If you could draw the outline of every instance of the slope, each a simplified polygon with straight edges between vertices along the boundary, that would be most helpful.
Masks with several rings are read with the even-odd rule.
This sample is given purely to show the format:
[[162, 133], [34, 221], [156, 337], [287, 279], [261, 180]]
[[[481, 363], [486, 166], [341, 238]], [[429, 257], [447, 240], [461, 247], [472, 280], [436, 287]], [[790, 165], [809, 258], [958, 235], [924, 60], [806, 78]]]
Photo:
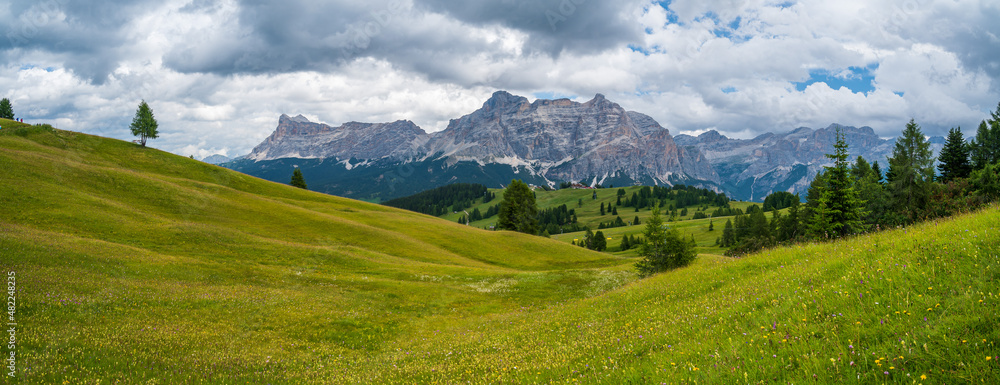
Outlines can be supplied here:
[[[120, 141], [42, 127], [0, 130], [0, 270], [15, 273], [19, 300], [16, 312], [25, 327], [19, 334], [20, 375], [33, 383], [93, 381], [97, 377], [132, 382], [153, 377], [172, 383], [225, 363], [231, 368], [217, 372], [212, 381], [240, 379], [252, 382], [283, 377], [296, 378], [302, 373], [273, 374], [265, 360], [290, 347], [312, 342], [343, 355], [377, 351], [413, 325], [579, 297], [590, 291], [610, 289], [590, 285], [603, 273], [592, 268], [621, 265], [622, 260], [552, 241], [513, 233], [481, 231], [411, 212], [314, 193], [253, 178], [215, 166]], [[550, 280], [569, 282], [569, 290], [551, 293], [538, 288]], [[182, 355], [184, 369], [174, 373], [174, 359]], [[517, 292], [497, 297], [494, 292], [505, 289]], [[239, 354], [247, 345], [259, 348]]]

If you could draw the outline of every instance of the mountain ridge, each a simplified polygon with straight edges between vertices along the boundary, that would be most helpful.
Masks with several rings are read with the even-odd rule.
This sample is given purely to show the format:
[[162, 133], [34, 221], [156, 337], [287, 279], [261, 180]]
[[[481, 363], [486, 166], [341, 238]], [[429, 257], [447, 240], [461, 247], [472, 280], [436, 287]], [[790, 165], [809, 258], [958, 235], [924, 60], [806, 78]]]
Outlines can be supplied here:
[[[759, 201], [772, 192], [781, 191], [804, 194], [812, 178], [830, 162], [824, 155], [832, 152], [837, 127], [844, 131], [853, 158], [859, 155], [872, 161], [885, 159], [891, 152], [893, 141], [879, 138], [870, 126], [854, 127], [835, 124], [819, 129], [800, 127], [785, 133], [766, 133], [751, 139], [731, 139], [713, 130], [694, 136], [682, 134], [674, 136], [650, 115], [627, 110], [599, 93], [585, 103], [564, 99], [529, 99], [503, 91], [496, 91], [475, 111], [450, 121], [445, 130], [429, 134], [411, 121], [401, 120], [390, 123], [347, 122], [338, 127], [309, 121], [306, 117], [282, 115], [276, 130], [244, 159], [227, 164], [238, 171], [282, 182], [292, 173], [288, 168], [307, 164], [306, 174], [319, 175], [319, 183], [311, 183], [318, 191], [361, 199], [389, 199], [435, 187], [452, 182], [481, 183], [499, 188], [514, 178], [554, 188], [558, 182], [569, 181], [592, 185], [666, 185], [685, 184], [715, 189], [738, 199]], [[418, 183], [404, 176], [414, 168], [423, 180]], [[392, 182], [407, 179], [407, 184]]]

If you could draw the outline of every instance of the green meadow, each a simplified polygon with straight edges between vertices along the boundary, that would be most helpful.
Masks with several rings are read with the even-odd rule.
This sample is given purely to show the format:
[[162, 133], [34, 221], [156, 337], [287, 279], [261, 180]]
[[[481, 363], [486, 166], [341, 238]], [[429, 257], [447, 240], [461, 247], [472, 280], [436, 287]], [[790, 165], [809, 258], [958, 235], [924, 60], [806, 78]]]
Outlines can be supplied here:
[[[701, 255], [693, 265], [640, 280], [634, 272], [635, 255], [592, 252], [569, 244], [574, 234], [553, 235], [554, 239], [476, 229], [447, 220], [293, 188], [118, 140], [0, 121], [0, 273], [17, 276], [17, 371], [4, 383], [135, 384], [217, 383], [222, 384], [485, 383], [985, 383], [999, 383], [1000, 209], [995, 205], [977, 213], [837, 242], [780, 248], [739, 259], [721, 257], [713, 245], [725, 222], [716, 219], [714, 233], [703, 232], [708, 220], [679, 221], [672, 224], [695, 235]], [[538, 198], [576, 204], [578, 197], [540, 194]], [[609, 237], [642, 230], [637, 227], [606, 230]], [[634, 210], [619, 210], [623, 219], [635, 217]]]

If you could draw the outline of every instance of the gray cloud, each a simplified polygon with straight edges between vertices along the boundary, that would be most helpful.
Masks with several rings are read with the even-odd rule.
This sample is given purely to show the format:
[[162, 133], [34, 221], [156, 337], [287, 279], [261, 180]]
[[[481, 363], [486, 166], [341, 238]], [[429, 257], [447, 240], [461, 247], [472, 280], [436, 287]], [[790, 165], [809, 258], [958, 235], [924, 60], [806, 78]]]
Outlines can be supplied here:
[[[182, 0], [150, 1], [13, 0], [0, 5], [0, 89], [9, 90], [19, 116], [49, 121], [63, 128], [128, 139], [127, 125], [140, 98], [152, 104], [165, 135], [153, 144], [184, 155], [243, 154], [271, 132], [280, 113], [301, 114], [335, 125], [348, 121], [390, 121], [408, 118], [430, 131], [444, 128], [448, 120], [473, 111], [497, 88], [523, 95], [545, 94], [576, 95], [583, 101], [600, 92], [629, 109], [648, 113], [674, 132], [714, 129], [742, 137], [803, 126], [824, 127], [832, 123], [873, 126], [883, 136], [893, 136], [912, 116], [931, 134], [942, 134], [951, 126], [974, 127], [1000, 99], [1000, 23], [1000, 4], [987, 0], [795, 1], [673, 0], [669, 12], [653, 1], [543, 0], [450, 1], [442, 0]], [[873, 91], [866, 94], [817, 83], [801, 91], [792, 83], [808, 80], [812, 69], [831, 73], [875, 64]]]
[[630, 14], [643, 2], [633, 0], [625, 1], [575, 0], [518, 0], [484, 1], [416, 0], [422, 8], [450, 15], [463, 22], [476, 25], [493, 23], [528, 33], [529, 37], [528, 47], [533, 51], [541, 51], [557, 56], [564, 51], [591, 53], [639, 41], [642, 31]]

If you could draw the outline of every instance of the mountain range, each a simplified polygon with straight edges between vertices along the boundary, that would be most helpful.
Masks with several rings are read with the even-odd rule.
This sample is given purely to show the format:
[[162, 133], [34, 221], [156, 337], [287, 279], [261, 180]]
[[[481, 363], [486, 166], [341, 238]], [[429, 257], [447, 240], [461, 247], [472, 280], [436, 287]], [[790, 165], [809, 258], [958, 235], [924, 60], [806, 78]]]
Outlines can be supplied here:
[[[302, 169], [311, 190], [364, 200], [388, 200], [452, 183], [481, 183], [490, 187], [501, 187], [516, 177], [532, 184], [553, 186], [565, 181], [604, 186], [685, 184], [717, 189], [736, 199], [759, 201], [775, 190], [804, 193], [816, 172], [831, 163], [824, 155], [832, 152], [837, 128], [844, 133], [852, 154], [886, 165], [884, 159], [892, 152], [893, 140], [880, 139], [871, 128], [833, 125], [822, 129], [799, 128], [784, 134], [768, 133], [749, 140], [731, 139], [711, 130], [698, 136], [680, 135], [675, 137], [650, 116], [625, 109], [599, 94], [585, 104], [565, 99], [533, 101], [498, 90], [480, 109], [450, 122], [445, 130], [429, 134], [412, 122], [372, 123], [349, 122], [337, 127], [310, 121], [302, 116], [282, 115], [274, 132], [246, 156], [224, 164], [228, 168], [266, 179], [286, 183], [295, 167]], [[932, 138], [938, 148], [944, 138]]]

